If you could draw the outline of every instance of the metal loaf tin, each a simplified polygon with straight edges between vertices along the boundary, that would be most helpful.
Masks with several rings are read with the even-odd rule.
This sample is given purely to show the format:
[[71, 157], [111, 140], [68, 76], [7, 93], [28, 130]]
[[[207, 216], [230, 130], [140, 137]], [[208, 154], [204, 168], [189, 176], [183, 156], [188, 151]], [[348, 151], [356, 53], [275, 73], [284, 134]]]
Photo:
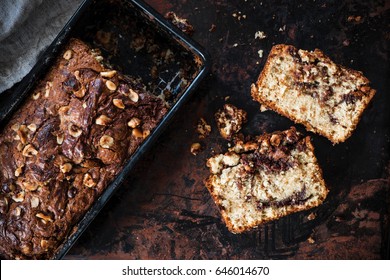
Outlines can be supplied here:
[[[72, 232], [64, 242], [57, 250], [54, 259], [62, 259], [68, 251], [102, 209], [106, 203], [128, 175], [139, 158], [150, 148], [181, 106], [186, 102], [210, 69], [210, 60], [208, 54], [197, 44], [166, 19], [142, 1], [136, 0], [85, 0], [54, 41], [42, 55], [37, 63], [31, 71], [16, 88], [0, 105], [0, 128], [4, 127], [8, 120], [29, 94], [37, 81], [42, 78], [52, 64], [64, 45], [72, 37], [79, 38], [93, 47], [101, 50], [104, 58], [107, 58], [112, 68], [120, 71], [126, 75], [138, 76], [147, 85], [148, 89], [157, 95], [164, 94], [170, 105], [169, 111], [158, 125], [125, 164], [122, 171], [110, 184], [74, 228]], [[159, 58], [150, 48], [158, 46], [163, 55]], [[180, 73], [186, 77], [180, 78]]]

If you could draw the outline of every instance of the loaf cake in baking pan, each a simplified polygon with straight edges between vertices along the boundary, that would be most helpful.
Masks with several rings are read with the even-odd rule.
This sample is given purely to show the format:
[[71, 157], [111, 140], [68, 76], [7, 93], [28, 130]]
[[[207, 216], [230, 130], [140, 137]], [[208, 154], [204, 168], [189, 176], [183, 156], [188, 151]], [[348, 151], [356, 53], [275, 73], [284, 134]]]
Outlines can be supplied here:
[[265, 223], [298, 211], [306, 210], [319, 205], [325, 200], [328, 190], [322, 176], [322, 172], [314, 154], [314, 150], [309, 137], [305, 137], [293, 127], [287, 130], [262, 135], [248, 141], [238, 141], [225, 153], [215, 155], [206, 161], [211, 173], [206, 181], [206, 185], [220, 211], [224, 221], [230, 231], [234, 233], [240, 233]]
[[52, 258], [58, 248], [72, 231], [77, 223], [124, 166], [126, 162], [168, 111], [165, 101], [146, 91], [144, 85], [137, 79], [122, 75], [118, 72], [103, 66], [101, 54], [78, 39], [71, 39], [49, 71], [35, 87], [25, 103], [18, 109], [0, 134], [0, 213], [0, 256], [9, 259], [43, 259]]
[[252, 98], [266, 107], [275, 111], [289, 118], [295, 122], [303, 124], [309, 130], [320, 134], [326, 137], [335, 144], [345, 141], [352, 133], [356, 127], [363, 112], [372, 98], [375, 94], [375, 90], [370, 87], [370, 82], [362, 73], [342, 66], [335, 63], [321, 51], [317, 49], [313, 51], [300, 50], [290, 45], [277, 45], [272, 48], [264, 68], [255, 84], [252, 84], [251, 91]]

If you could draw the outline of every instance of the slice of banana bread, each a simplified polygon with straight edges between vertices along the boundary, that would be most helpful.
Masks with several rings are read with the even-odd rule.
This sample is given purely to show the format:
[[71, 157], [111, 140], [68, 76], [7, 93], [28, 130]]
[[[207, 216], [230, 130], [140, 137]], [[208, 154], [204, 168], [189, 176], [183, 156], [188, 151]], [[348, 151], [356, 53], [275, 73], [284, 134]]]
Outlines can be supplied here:
[[246, 142], [239, 141], [224, 154], [218, 154], [208, 159], [207, 165], [210, 169], [211, 174], [206, 181], [206, 185], [216, 204], [219, 208], [223, 218], [229, 230], [234, 233], [239, 233], [264, 223], [298, 211], [304, 210], [320, 205], [325, 199], [328, 192], [309, 137], [305, 137], [293, 127], [288, 130], [259, 136], [255, 140]]
[[346, 140], [353, 132], [364, 110], [374, 95], [376, 90], [371, 89], [369, 80], [360, 72], [336, 64], [321, 51], [317, 49], [313, 51], [299, 50], [289, 45], [277, 45], [272, 48], [265, 66], [256, 83], [252, 85], [251, 92], [253, 99], [298, 123], [305, 125], [308, 130], [318, 133], [326, 137], [335, 144]]

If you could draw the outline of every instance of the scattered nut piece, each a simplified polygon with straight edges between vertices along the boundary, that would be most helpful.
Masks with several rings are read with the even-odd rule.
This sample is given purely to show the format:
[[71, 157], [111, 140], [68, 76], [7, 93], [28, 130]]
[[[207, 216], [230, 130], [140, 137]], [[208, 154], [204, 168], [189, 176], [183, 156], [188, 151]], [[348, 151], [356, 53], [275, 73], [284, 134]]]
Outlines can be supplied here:
[[113, 99], [113, 101], [112, 101], [115, 107], [116, 106], [117, 108], [124, 109], [125, 107], [125, 106], [122, 100], [123, 99]]
[[138, 102], [139, 98], [139, 96], [137, 92], [136, 92], [132, 89], [130, 89], [129, 96], [130, 100], [136, 103]]
[[128, 126], [132, 128], [136, 128], [137, 127], [141, 124], [141, 120], [138, 118], [134, 117], [128, 122]]
[[66, 50], [63, 56], [64, 59], [69, 60], [71, 59], [73, 54], [72, 51], [73, 50]]
[[257, 31], [255, 34], [255, 39], [257, 39], [257, 38], [261, 40], [266, 38], [267, 36], [264, 31]]
[[107, 125], [113, 120], [105, 115], [100, 115], [100, 116], [96, 118], [95, 123], [98, 125], [106, 126]]
[[314, 220], [316, 218], [316, 214], [312, 212], [312, 213], [309, 214], [307, 218], [309, 221], [312, 220]]
[[307, 240], [310, 244], [314, 244], [315, 243], [315, 239], [314, 241], [313, 237], [310, 236]]
[[83, 178], [83, 185], [89, 188], [91, 188], [95, 186], [96, 186], [96, 184], [93, 179], [91, 175], [88, 173], [86, 173]]
[[100, 72], [100, 75], [103, 77], [107, 78], [111, 78], [115, 76], [117, 72], [114, 70], [110, 70], [112, 71], [106, 71]]
[[197, 155], [201, 150], [201, 144], [199, 143], [194, 143], [191, 145], [191, 149], [190, 150], [193, 155]]
[[60, 167], [61, 172], [65, 174], [66, 173], [70, 172], [72, 169], [72, 164], [70, 163], [65, 163], [64, 165], [63, 163]]
[[109, 80], [107, 80], [106, 83], [105, 82], [107, 88], [111, 91], [115, 91], [117, 89], [117, 85], [113, 82]]
[[85, 101], [82, 105], [82, 106], [85, 110], [87, 107], [87, 103]]
[[33, 124], [28, 125], [27, 127], [30, 131], [35, 132], [37, 128], [37, 126], [36, 125], [32, 123]]
[[82, 134], [82, 130], [75, 125], [73, 124], [72, 124], [68, 127], [68, 131], [70, 135], [76, 138], [80, 136]]
[[103, 148], [108, 149], [112, 147], [114, 144], [114, 138], [108, 135], [104, 135], [100, 138], [99, 145]]
[[34, 100], [38, 100], [40, 96], [41, 93], [39, 92], [35, 92], [34, 94], [33, 92], [32, 99]]
[[64, 139], [64, 134], [60, 133], [62, 134], [58, 134], [56, 138], [57, 144], [60, 145], [63, 143]]
[[199, 138], [202, 139], [206, 138], [210, 133], [211, 131], [211, 126], [202, 118], [201, 118], [198, 123], [197, 127], [197, 131], [199, 135]]
[[16, 202], [23, 202], [24, 200], [25, 195], [24, 191], [23, 191], [19, 192], [19, 193], [12, 196], [12, 200], [14, 200]]
[[40, 200], [39, 202], [39, 198], [34, 196], [34, 197], [31, 198], [30, 203], [32, 208], [34, 208], [38, 207]]
[[22, 155], [26, 157], [32, 157], [38, 154], [38, 151], [30, 144], [29, 144], [25, 146], [22, 152]]
[[137, 128], [136, 128], [132, 130], [132, 136], [136, 137], [137, 138], [143, 138], [143, 134], [141, 130]]
[[272, 146], [278, 147], [280, 145], [281, 139], [280, 135], [276, 134], [273, 134], [270, 139], [270, 142]]
[[247, 120], [247, 113], [243, 110], [238, 108], [233, 105], [229, 104], [225, 104], [223, 109], [218, 110], [215, 115], [216, 123], [217, 121], [217, 126], [222, 137], [228, 140], [231, 140], [235, 134], [236, 134], [241, 130], [242, 126]]

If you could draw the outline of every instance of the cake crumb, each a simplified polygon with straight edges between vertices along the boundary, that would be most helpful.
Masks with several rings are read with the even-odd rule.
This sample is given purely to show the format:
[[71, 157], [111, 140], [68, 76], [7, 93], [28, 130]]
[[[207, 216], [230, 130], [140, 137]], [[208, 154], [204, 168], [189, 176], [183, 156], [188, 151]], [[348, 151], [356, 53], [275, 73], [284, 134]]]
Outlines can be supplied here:
[[199, 139], [203, 139], [207, 137], [211, 132], [211, 126], [206, 122], [204, 118], [201, 118], [198, 122], [197, 126], [197, 130], [199, 137]]
[[263, 51], [261, 48], [258, 52], [259, 57], [262, 58], [263, 56]]
[[223, 108], [217, 111], [215, 115], [217, 126], [219, 130], [220, 134], [224, 139], [231, 140], [235, 134], [236, 134], [241, 130], [242, 126], [247, 120], [247, 113], [243, 110], [238, 108], [231, 104], [225, 104]]
[[200, 143], [196, 142], [197, 143], [193, 143], [191, 146], [190, 151], [193, 155], [197, 155], [202, 149], [202, 147]]
[[307, 240], [310, 244], [314, 244], [315, 242], [314, 238], [310, 236]]
[[266, 38], [267, 36], [264, 31], [257, 31], [255, 34], [255, 39], [257, 39], [257, 38], [261, 40]]
[[316, 214], [314, 213], [310, 213], [307, 218], [309, 221], [314, 220], [316, 218]]

